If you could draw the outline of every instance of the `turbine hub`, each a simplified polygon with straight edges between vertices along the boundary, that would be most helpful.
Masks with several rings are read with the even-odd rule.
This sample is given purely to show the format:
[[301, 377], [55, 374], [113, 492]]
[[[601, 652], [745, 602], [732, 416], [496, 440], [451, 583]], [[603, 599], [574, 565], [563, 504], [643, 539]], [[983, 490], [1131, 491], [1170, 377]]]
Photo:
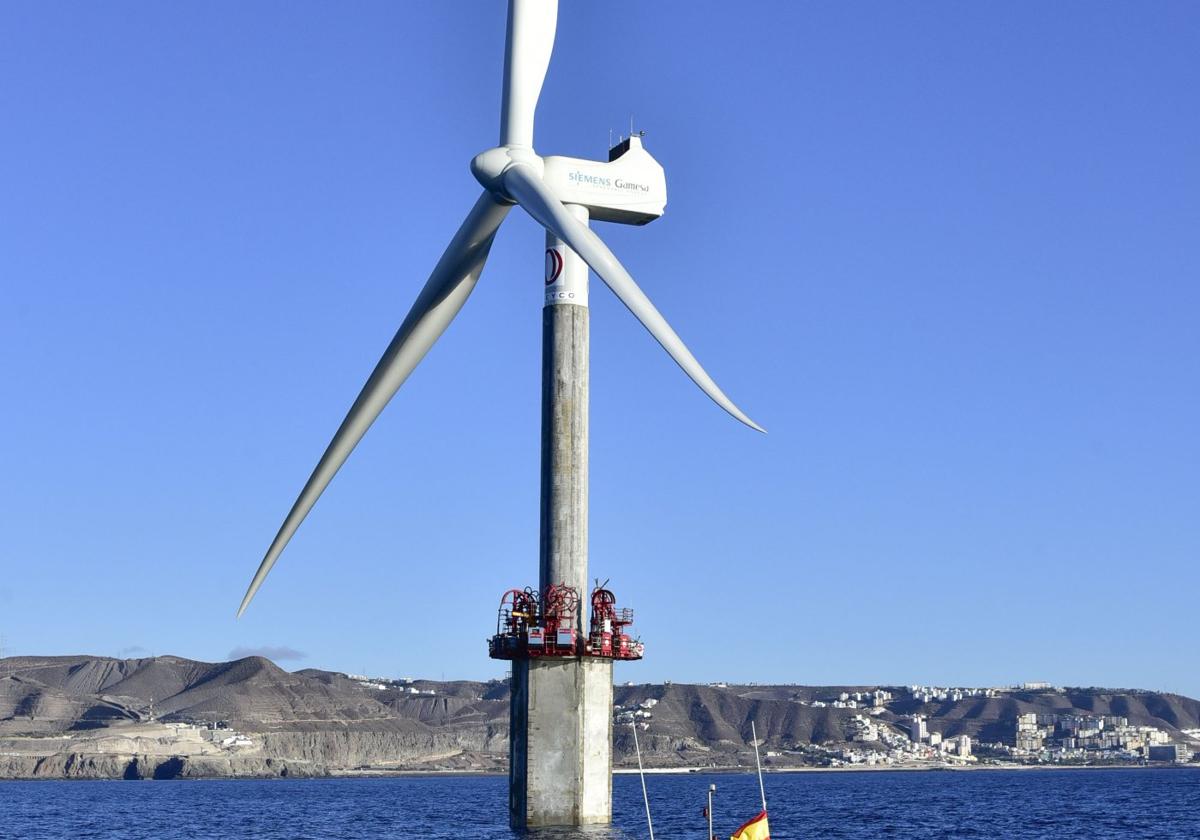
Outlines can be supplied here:
[[511, 204], [517, 203], [503, 188], [502, 177], [505, 171], [516, 163], [527, 164], [536, 170], [539, 180], [544, 172], [544, 165], [541, 157], [536, 154], [531, 147], [523, 146], [498, 146], [479, 153], [473, 158], [470, 165], [471, 172], [480, 184], [496, 197]]

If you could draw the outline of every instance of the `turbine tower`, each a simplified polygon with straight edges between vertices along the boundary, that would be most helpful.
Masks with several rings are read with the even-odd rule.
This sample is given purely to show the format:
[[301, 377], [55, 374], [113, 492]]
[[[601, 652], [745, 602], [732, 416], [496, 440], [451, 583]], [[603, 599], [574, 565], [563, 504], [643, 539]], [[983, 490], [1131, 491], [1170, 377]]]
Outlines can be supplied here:
[[[308, 512], [382, 410], [460, 310], [479, 279], [496, 232], [515, 204], [546, 229], [543, 319], [540, 592], [562, 583], [587, 593], [588, 362], [589, 355], [588, 269], [596, 273], [694, 382], [717, 404], [748, 427], [764, 432], [723, 393], [601, 239], [588, 227], [591, 220], [643, 225], [661, 216], [666, 204], [665, 172], [633, 134], [610, 150], [608, 162], [536, 154], [533, 145], [534, 114], [551, 55], [557, 23], [558, 0], [509, 0], [503, 79], [499, 145], [475, 156], [469, 167], [484, 189], [443, 255], [290, 510], [252, 580], [237, 612], [241, 616]], [[611, 822], [612, 659], [578, 656], [566, 658], [514, 659], [510, 727], [510, 822], [516, 827]]]

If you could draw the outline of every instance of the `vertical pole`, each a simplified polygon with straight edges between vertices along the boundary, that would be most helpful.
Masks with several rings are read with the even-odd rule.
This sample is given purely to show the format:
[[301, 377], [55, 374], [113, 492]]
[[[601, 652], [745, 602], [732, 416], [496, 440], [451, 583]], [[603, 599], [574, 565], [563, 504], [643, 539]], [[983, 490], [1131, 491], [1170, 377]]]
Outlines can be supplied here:
[[643, 796], [649, 833], [649, 840], [654, 840], [654, 835], [651, 814], [640, 751], [640, 746], [638, 742], [636, 720], [630, 723], [635, 745], [635, 751], [637, 756], [639, 775], [643, 792]]
[[[543, 317], [541, 500], [540, 531], [540, 584], [543, 592], [552, 584], [568, 584], [581, 596], [576, 629], [582, 635], [588, 590], [588, 485], [589, 349], [588, 268], [585, 262], [554, 235], [546, 233], [546, 266]], [[566, 209], [586, 225], [588, 219], [587, 209], [569, 204]]]
[[[611, 823], [612, 693], [612, 660], [577, 655], [573, 658], [546, 657], [515, 661], [510, 715], [510, 823], [517, 828]], [[588, 386], [589, 312], [587, 306], [588, 267], [581, 258], [553, 235], [546, 235], [543, 318], [540, 541], [539, 546], [539, 585], [543, 592], [552, 584], [567, 584], [581, 596], [575, 627], [578, 638], [584, 637], [588, 603]], [[567, 210], [585, 225], [589, 219], [586, 208], [567, 205]]]
[[767, 808], [765, 797], [765, 790], [763, 783], [761, 765], [759, 756], [758, 741], [754, 721], [751, 721], [752, 729], [752, 737], [755, 750], [757, 774], [760, 787], [760, 792], [762, 804], [762, 810], [765, 812]]
[[708, 806], [707, 810], [708, 824], [708, 836], [709, 840], [715, 840], [715, 836], [713, 832], [712, 796], [716, 789], [716, 784], [710, 784], [708, 792]]

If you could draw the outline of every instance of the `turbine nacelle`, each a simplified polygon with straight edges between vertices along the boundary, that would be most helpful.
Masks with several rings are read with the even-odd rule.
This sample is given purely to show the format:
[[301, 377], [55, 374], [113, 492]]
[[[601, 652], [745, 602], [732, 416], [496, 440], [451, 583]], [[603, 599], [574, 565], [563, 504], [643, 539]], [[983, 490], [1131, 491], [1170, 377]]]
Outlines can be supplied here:
[[609, 161], [598, 161], [562, 156], [539, 157], [531, 148], [523, 146], [499, 146], [485, 151], [473, 158], [470, 166], [472, 173], [482, 186], [499, 199], [512, 204], [519, 203], [505, 188], [504, 175], [515, 164], [525, 164], [534, 169], [544, 184], [561, 203], [586, 207], [591, 219], [626, 224], [643, 225], [662, 216], [667, 200], [665, 170], [643, 146], [640, 135], [627, 138], [611, 150]]
[[590, 219], [627, 224], [643, 225], [662, 216], [667, 201], [665, 172], [662, 166], [644, 149], [640, 136], [632, 135], [611, 150], [608, 163], [561, 156], [544, 157], [543, 181], [564, 204], [580, 205], [588, 208]]

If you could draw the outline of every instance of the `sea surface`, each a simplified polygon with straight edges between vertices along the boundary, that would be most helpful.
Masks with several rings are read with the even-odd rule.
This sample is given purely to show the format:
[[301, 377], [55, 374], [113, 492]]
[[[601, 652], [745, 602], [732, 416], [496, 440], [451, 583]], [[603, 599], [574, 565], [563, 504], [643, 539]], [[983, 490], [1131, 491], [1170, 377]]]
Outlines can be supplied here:
[[[221, 838], [288, 838], [525, 838], [605, 840], [648, 837], [639, 778], [623, 774], [614, 778], [614, 825], [596, 830], [547, 830], [517, 835], [506, 824], [506, 779], [495, 777], [421, 777], [311, 780], [97, 781], [0, 782], [0, 837], [56, 840], [60, 838]], [[1132, 770], [1011, 770], [959, 772], [840, 772], [766, 775], [765, 782], [773, 838], [1089, 838], [1200, 838], [1200, 769]], [[758, 782], [753, 774], [647, 775], [656, 839], [705, 838], [706, 824], [701, 812], [709, 784], [718, 786], [714, 798], [715, 834], [723, 839], [760, 808]]]

